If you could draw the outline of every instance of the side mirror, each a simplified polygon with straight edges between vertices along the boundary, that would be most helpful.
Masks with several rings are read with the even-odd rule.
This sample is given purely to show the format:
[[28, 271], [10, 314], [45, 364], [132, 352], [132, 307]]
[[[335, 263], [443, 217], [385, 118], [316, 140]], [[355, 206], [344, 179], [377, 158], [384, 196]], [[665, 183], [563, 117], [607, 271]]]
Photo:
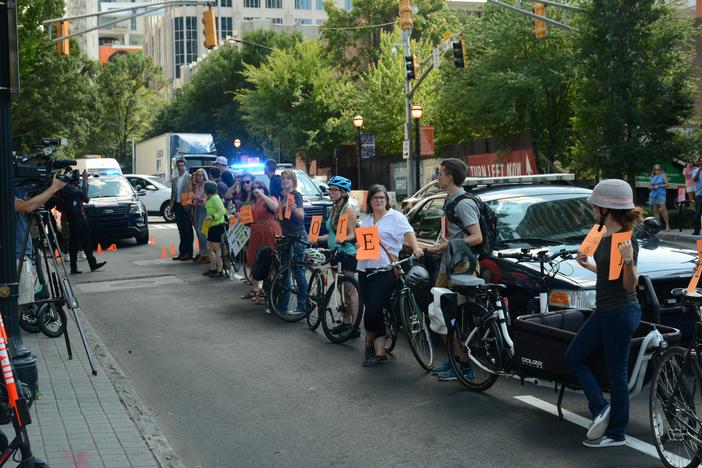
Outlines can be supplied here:
[[146, 191], [140, 188], [137, 192], [137, 195], [140, 196], [144, 196], [146, 195]]

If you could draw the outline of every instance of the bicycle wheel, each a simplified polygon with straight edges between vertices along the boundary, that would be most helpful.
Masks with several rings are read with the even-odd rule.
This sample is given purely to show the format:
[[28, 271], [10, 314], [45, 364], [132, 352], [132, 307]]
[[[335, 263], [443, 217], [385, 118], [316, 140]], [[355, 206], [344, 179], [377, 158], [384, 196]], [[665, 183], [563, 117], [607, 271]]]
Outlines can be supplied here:
[[397, 326], [392, 307], [384, 309], [384, 320], [386, 333], [385, 338], [385, 349], [386, 353], [391, 353], [394, 349], [396, 344], [397, 338], [398, 333]]
[[[501, 335], [494, 321], [490, 320], [482, 324], [478, 323], [479, 311], [472, 308], [468, 303], [463, 306], [459, 312], [454, 325], [448, 327], [447, 344], [449, 361], [459, 382], [472, 391], [482, 392], [490, 388], [496, 381], [498, 376], [496, 372], [501, 364], [500, 350], [502, 345]], [[470, 361], [470, 370], [466, 370], [459, 360], [458, 354], [468, 355], [469, 353], [480, 365]]]
[[433, 366], [433, 352], [432, 341], [429, 329], [424, 313], [420, 310], [412, 293], [407, 291], [400, 298], [400, 312], [411, 350], [415, 358], [421, 367], [426, 371], [430, 371]]
[[[305, 300], [307, 304], [304, 311], [297, 314], [295, 310], [298, 305], [300, 286], [289, 268], [286, 266], [277, 273], [273, 279], [267, 295], [268, 306], [271, 312], [281, 319], [288, 322], [295, 322], [305, 318], [310, 311], [306, 298]], [[309, 284], [309, 280], [312, 274], [312, 269], [305, 268], [305, 287]], [[287, 304], [281, 303], [286, 295], [288, 296]]]
[[331, 342], [339, 344], [344, 342], [351, 338], [360, 336], [359, 330], [359, 325], [362, 318], [362, 300], [359, 291], [358, 284], [355, 278], [344, 276], [340, 276], [334, 285], [327, 290], [325, 299], [322, 326], [325, 335]]
[[51, 338], [55, 338], [61, 336], [64, 332], [67, 318], [62, 305], [54, 303], [43, 304], [38, 313], [38, 319], [41, 331], [45, 335]]
[[696, 410], [702, 409], [702, 380], [695, 356], [691, 356], [686, 363], [687, 350], [678, 346], [668, 349], [658, 361], [655, 368], [651, 384], [649, 396], [650, 423], [658, 453], [663, 464], [670, 468], [683, 468], [697, 466], [700, 462], [700, 447], [698, 443], [702, 429], [702, 422]]
[[38, 318], [38, 313], [40, 306], [34, 303], [30, 303], [23, 306], [20, 314], [19, 315], [19, 323], [22, 329], [30, 333], [38, 333], [41, 329]]
[[324, 286], [325, 279], [324, 275], [316, 270], [312, 275], [309, 285], [308, 296], [309, 308], [310, 312], [306, 315], [306, 321], [308, 328], [312, 331], [316, 331], [320, 324], [324, 309], [325, 299]]
[[236, 264], [235, 259], [231, 254], [230, 246], [229, 245], [226, 231], [222, 234], [220, 243], [221, 249], [221, 259], [223, 267], [223, 272], [227, 278], [233, 278], [234, 274], [238, 269], [238, 265]]

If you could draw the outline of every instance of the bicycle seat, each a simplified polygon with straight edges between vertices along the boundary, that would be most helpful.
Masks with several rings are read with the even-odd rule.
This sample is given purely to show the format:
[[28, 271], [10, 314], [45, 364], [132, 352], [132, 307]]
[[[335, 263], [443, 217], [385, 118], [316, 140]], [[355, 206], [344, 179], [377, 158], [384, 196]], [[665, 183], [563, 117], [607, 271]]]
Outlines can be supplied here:
[[451, 285], [458, 287], [475, 287], [484, 285], [485, 281], [481, 278], [470, 275], [455, 275], [450, 279]]

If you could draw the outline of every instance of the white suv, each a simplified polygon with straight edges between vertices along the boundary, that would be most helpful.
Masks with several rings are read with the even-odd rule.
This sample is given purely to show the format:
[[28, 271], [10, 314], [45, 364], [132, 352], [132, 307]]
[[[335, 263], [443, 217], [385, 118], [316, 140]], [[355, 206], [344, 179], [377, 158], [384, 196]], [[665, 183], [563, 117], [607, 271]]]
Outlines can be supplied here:
[[175, 215], [169, 208], [171, 193], [170, 184], [158, 176], [134, 174], [127, 174], [125, 176], [137, 193], [145, 206], [149, 215], [161, 215], [166, 222], [175, 222]]

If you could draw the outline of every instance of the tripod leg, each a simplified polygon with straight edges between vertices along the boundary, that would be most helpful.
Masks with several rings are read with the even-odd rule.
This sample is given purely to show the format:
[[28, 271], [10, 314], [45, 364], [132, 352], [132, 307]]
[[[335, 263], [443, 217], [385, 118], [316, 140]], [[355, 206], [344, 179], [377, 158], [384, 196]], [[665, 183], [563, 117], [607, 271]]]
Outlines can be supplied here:
[[67, 316], [63, 308], [63, 304], [58, 310], [62, 323], [61, 327], [62, 327], [63, 334], [69, 359], [72, 360], [73, 358], [72, 350], [68, 334], [67, 327]]

